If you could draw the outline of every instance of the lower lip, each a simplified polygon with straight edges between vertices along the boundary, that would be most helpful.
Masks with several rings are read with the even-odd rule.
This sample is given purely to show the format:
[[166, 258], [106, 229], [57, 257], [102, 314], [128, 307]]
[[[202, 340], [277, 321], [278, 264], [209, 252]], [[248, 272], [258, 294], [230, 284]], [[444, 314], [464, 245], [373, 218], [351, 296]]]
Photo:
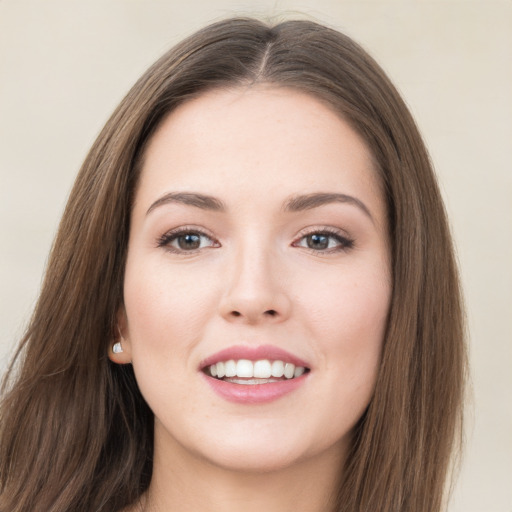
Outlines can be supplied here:
[[203, 373], [203, 376], [210, 387], [220, 396], [226, 400], [231, 402], [247, 404], [256, 404], [272, 402], [294, 391], [304, 383], [308, 375], [308, 373], [296, 378], [271, 383], [247, 385], [228, 382], [210, 377]]

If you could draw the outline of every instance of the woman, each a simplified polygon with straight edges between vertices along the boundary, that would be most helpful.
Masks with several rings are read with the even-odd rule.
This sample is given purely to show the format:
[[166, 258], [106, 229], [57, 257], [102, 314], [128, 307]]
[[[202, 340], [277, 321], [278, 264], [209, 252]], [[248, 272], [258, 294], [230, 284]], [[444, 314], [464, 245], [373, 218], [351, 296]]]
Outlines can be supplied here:
[[55, 242], [38, 306], [5, 383], [0, 444], [1, 511], [239, 510], [441, 511], [449, 467], [460, 429], [465, 360], [459, 284], [444, 209], [424, 145], [407, 108], [379, 66], [348, 37], [309, 21], [290, 21], [271, 27], [252, 19], [230, 19], [202, 29], [165, 55], [142, 76], [110, 119], [91, 150], [75, 183]]

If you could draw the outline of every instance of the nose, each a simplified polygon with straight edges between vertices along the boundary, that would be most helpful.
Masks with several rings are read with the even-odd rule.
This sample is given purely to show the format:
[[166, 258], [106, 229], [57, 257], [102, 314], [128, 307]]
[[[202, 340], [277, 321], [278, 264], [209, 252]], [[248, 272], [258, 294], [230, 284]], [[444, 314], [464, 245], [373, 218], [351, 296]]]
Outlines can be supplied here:
[[291, 303], [283, 273], [279, 272], [277, 258], [270, 252], [260, 251], [256, 253], [252, 251], [245, 251], [245, 254], [237, 254], [235, 260], [231, 262], [230, 267], [226, 273], [225, 290], [220, 303], [220, 313], [227, 321], [250, 324], [267, 323], [278, 323], [287, 319], [291, 311]]

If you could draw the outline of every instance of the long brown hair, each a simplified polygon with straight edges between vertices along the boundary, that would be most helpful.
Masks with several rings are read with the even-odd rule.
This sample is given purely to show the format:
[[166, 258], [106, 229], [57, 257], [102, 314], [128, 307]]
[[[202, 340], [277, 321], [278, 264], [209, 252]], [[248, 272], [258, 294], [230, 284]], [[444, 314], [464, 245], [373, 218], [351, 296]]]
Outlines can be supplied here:
[[144, 147], [162, 119], [178, 105], [210, 89], [266, 83], [300, 90], [321, 99], [355, 128], [371, 150], [387, 202], [392, 253], [393, 290], [388, 325], [374, 398], [355, 429], [353, 446], [346, 461], [337, 503], [337, 511], [435, 512], [441, 509], [451, 456], [460, 433], [465, 369], [463, 316], [456, 265], [442, 201], [424, 144], [403, 101], [380, 67], [351, 39], [333, 30], [309, 21], [287, 21], [272, 27], [256, 20], [241, 18], [218, 22], [196, 33], [164, 55], [138, 81], [108, 121], [85, 160], [72, 191], [50, 257], [42, 291], [32, 319], [4, 382], [0, 432], [0, 511], [92, 512], [119, 510], [132, 503], [147, 489], [151, 478], [153, 439], [153, 416], [140, 394], [130, 365], [118, 367], [107, 359], [107, 349], [115, 339], [115, 316], [123, 300], [122, 292], [130, 213]]

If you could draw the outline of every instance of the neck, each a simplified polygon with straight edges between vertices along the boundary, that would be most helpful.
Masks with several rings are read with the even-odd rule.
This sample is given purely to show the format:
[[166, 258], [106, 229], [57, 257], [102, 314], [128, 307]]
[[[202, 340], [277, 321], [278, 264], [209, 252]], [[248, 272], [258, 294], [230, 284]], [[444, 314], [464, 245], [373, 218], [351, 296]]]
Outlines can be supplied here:
[[200, 510], [204, 512], [257, 512], [323, 512], [334, 510], [334, 502], [341, 476], [342, 456], [325, 453], [304, 461], [299, 461], [285, 468], [255, 471], [241, 471], [217, 466], [208, 461], [187, 455], [186, 460], [174, 451], [172, 460], [165, 460], [155, 451], [153, 475], [150, 487], [144, 498], [144, 512], [170, 512]]

